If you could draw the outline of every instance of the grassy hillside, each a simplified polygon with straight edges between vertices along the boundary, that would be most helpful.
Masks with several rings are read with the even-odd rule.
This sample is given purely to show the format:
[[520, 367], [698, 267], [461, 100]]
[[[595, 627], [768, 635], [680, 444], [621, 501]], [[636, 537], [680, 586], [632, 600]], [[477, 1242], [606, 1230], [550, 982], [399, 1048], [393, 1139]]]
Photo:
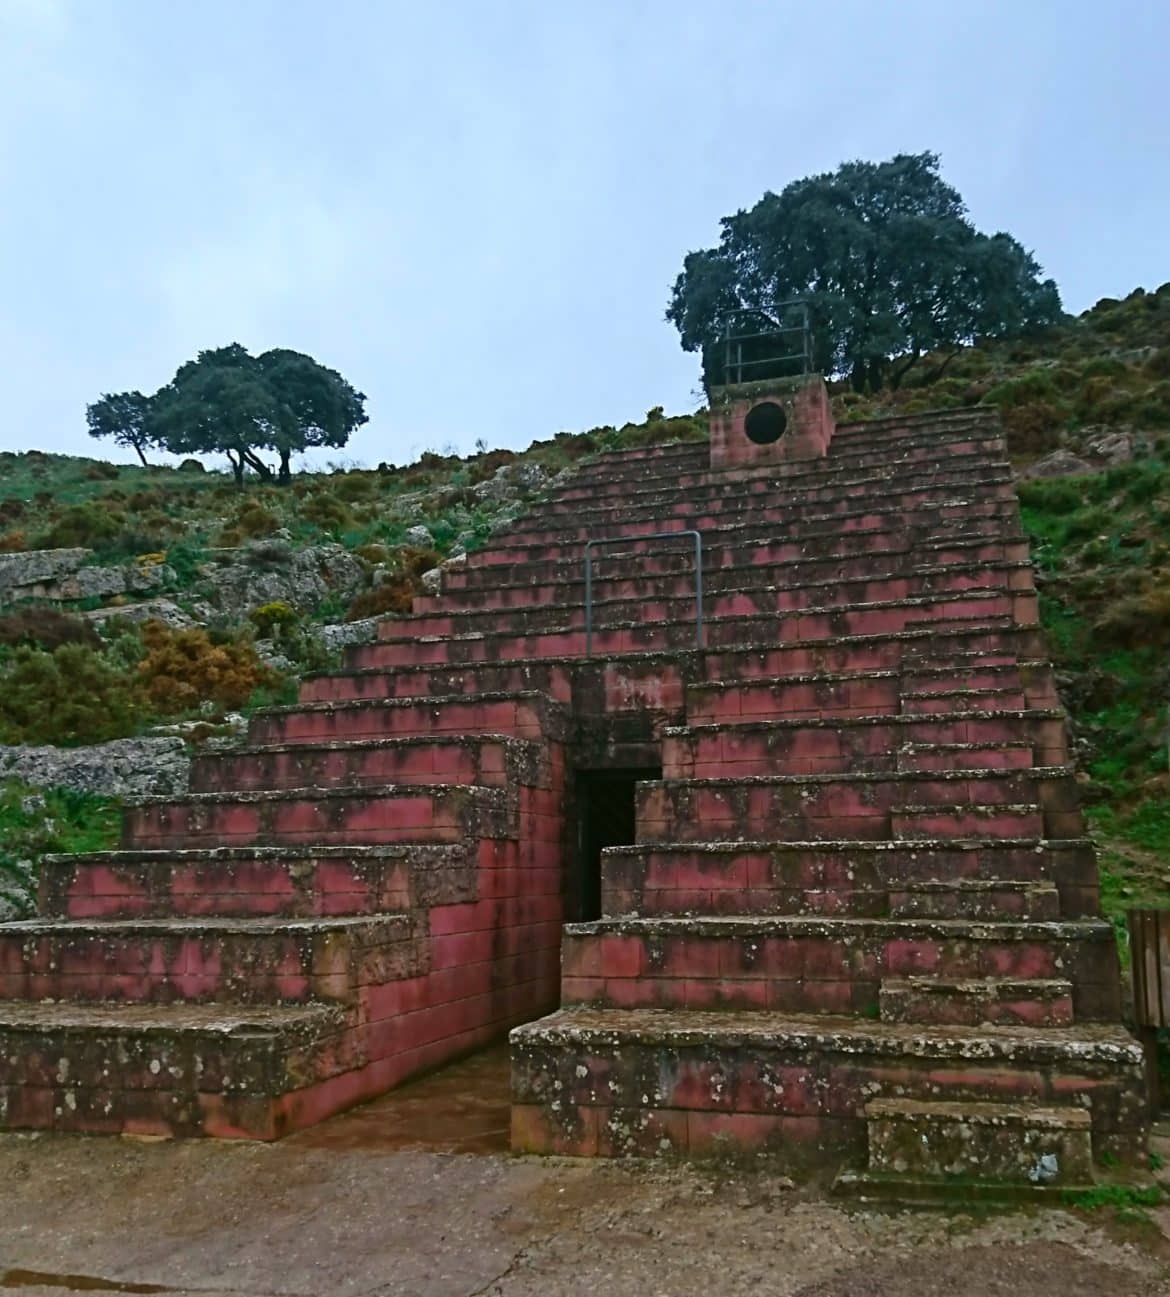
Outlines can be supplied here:
[[[198, 587], [204, 564], [232, 550], [263, 566], [311, 545], [336, 544], [357, 556], [366, 575], [360, 589], [301, 608], [270, 603], [238, 618], [178, 632], [109, 621], [98, 636], [90, 627], [43, 612], [0, 615], [0, 741], [86, 741], [145, 731], [163, 721], [200, 720], [208, 734], [227, 711], [293, 695], [300, 672], [330, 664], [310, 630], [313, 624], [405, 610], [423, 571], [457, 549], [475, 550], [553, 476], [595, 451], [705, 437], [705, 416], [666, 418], [656, 409], [642, 423], [555, 436], [520, 453], [486, 450], [466, 458], [428, 453], [411, 465], [300, 474], [289, 489], [252, 484], [239, 493], [227, 474], [184, 468], [145, 468], [35, 452], [0, 456], [0, 551], [79, 545], [93, 548], [95, 564], [163, 560], [171, 574], [161, 594], [200, 616]], [[1167, 707], [1170, 702], [1170, 284], [1105, 302], [1043, 337], [924, 357], [898, 389], [863, 397], [842, 388], [833, 394], [839, 417], [851, 419], [973, 404], [995, 404], [1002, 413], [1013, 460], [1023, 473], [1058, 452], [1083, 458], [1079, 475], [1024, 478], [1020, 490], [1025, 525], [1032, 539], [1046, 623], [1065, 699], [1072, 713], [1088, 810], [1104, 851], [1108, 900], [1113, 911], [1143, 900], [1170, 901], [1170, 777], [1167, 760]], [[279, 641], [283, 663], [271, 668], [254, 651], [258, 636]], [[431, 537], [424, 545], [407, 533], [422, 525]]]

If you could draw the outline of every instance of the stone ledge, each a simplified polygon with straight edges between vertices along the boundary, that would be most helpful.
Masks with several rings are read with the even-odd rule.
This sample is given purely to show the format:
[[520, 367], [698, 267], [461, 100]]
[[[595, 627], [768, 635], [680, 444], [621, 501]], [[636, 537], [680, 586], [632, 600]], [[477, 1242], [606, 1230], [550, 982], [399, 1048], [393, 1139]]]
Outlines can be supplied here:
[[1010, 1060], [1018, 1062], [1122, 1065], [1140, 1069], [1145, 1063], [1141, 1046], [1121, 1025], [1092, 1023], [1060, 1028], [1030, 1028], [990, 1025], [975, 1029], [944, 1025], [928, 1027], [855, 1019], [845, 1023], [755, 1011], [573, 1009], [558, 1011], [541, 1020], [512, 1029], [509, 1039], [515, 1048], [548, 1046], [705, 1048], [718, 1047], [773, 1051], [830, 1051], [852, 1055], [979, 1061]]

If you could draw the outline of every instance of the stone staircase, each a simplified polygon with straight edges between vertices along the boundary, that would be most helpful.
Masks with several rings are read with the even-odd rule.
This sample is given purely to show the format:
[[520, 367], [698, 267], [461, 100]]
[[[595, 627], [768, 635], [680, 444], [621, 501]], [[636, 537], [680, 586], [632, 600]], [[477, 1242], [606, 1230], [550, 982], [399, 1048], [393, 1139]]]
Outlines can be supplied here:
[[[589, 535], [650, 530], [667, 515], [704, 532], [710, 649], [675, 667], [660, 646], [686, 643], [689, 583], [685, 554], [613, 565], [610, 595], [598, 605], [608, 650], [645, 655], [611, 666], [627, 694], [667, 700], [659, 736], [663, 779], [638, 785], [636, 844], [603, 852], [601, 919], [565, 927], [560, 1010], [513, 1032], [513, 1146], [523, 1150], [593, 1155], [770, 1154], [796, 1169], [838, 1167], [843, 1191], [917, 1195], [962, 1182], [967, 1189], [1057, 1190], [1089, 1180], [1095, 1164], [1140, 1163], [1146, 1136], [1140, 1050], [1122, 1028], [1114, 936], [1099, 914], [1095, 864], [1078, 809], [1061, 711], [1037, 626], [1036, 596], [998, 426], [984, 411], [838, 427], [826, 459], [754, 476], [703, 474], [678, 450], [652, 482], [648, 464], [609, 486], [597, 474], [513, 533], [508, 544], [537, 568], [542, 629], [570, 653], [577, 624], [572, 569], [560, 556]], [[485, 572], [459, 578], [509, 606]]]
[[[999, 428], [987, 410], [968, 410], [838, 427], [826, 458], [713, 472], [706, 443], [601, 455], [403, 616], [382, 622], [377, 642], [349, 649], [343, 672], [307, 678], [297, 704], [256, 714], [245, 747], [199, 758], [188, 797], [146, 800], [127, 811], [122, 851], [49, 862], [38, 921], [0, 926], [0, 1125], [273, 1138], [367, 1097], [513, 1028], [514, 1147], [586, 1155], [767, 1152], [794, 1165], [846, 1166], [851, 1188], [968, 1176], [1046, 1185], [1084, 1181], [1095, 1162], [1140, 1159], [1145, 1135], [1141, 1050], [1121, 1027], [1116, 955], [1070, 778], [1064, 723], [1037, 626], [1036, 596]], [[656, 768], [663, 776], [637, 785], [637, 842], [602, 852], [601, 918], [581, 914], [580, 796], [584, 771]], [[675, 527], [703, 532], [706, 648], [697, 651], [691, 542], [638, 540]], [[597, 554], [592, 657], [585, 658], [583, 543], [622, 540]]]

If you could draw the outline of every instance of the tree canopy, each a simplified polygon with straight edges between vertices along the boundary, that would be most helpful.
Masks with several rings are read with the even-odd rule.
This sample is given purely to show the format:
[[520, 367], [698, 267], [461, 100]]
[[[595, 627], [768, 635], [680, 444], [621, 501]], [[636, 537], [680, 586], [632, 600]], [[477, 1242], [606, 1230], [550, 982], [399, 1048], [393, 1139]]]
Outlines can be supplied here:
[[204, 351], [178, 369], [173, 379], [149, 399], [136, 392], [103, 398], [86, 410], [92, 436], [113, 435], [119, 444], [134, 445], [142, 459], [141, 445], [154, 444], [171, 453], [192, 455], [222, 453], [228, 457], [238, 484], [249, 467], [264, 479], [273, 479], [274, 469], [263, 457], [264, 451], [277, 455], [276, 480], [289, 481], [291, 456], [314, 446], [344, 447], [354, 429], [366, 422], [365, 396], [352, 387], [338, 372], [321, 365], [308, 355], [286, 349], [273, 349], [254, 357], [239, 343]]
[[972, 225], [960, 194], [940, 178], [937, 153], [901, 154], [883, 163], [847, 162], [834, 171], [792, 182], [778, 194], [768, 192], [753, 208], [722, 219], [719, 246], [688, 254], [673, 289], [666, 317], [678, 327], [683, 348], [703, 354], [704, 380], [708, 388], [726, 381], [718, 339], [723, 318], [731, 311], [751, 311], [774, 319], [778, 303], [800, 298], [808, 304], [813, 340], [813, 363], [817, 371], [849, 377], [855, 389], [874, 391], [888, 381], [896, 386], [920, 357], [985, 338], [1011, 336], [1053, 325], [1062, 318], [1060, 296], [1053, 280], [1043, 279], [1035, 258], [1007, 233], [982, 234]]
[[90, 434], [96, 438], [111, 437], [116, 444], [133, 449], [144, 466], [148, 465], [144, 450], [153, 443], [146, 426], [150, 400], [141, 392], [129, 391], [115, 394], [103, 394], [98, 400], [87, 407], [86, 416]]

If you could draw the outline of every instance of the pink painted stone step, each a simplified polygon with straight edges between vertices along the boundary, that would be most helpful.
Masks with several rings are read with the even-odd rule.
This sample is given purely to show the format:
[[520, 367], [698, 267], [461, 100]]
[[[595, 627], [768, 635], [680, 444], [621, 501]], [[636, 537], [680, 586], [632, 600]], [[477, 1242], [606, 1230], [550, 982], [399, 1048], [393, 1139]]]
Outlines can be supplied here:
[[418, 970], [421, 951], [411, 917], [396, 915], [302, 919], [230, 919], [36, 920], [0, 925], [0, 998], [35, 1000], [266, 1003], [299, 1002], [315, 999], [353, 1001], [361, 986], [411, 975]]
[[[934, 595], [956, 599], [966, 593], [1012, 590], [1027, 593], [1033, 591], [1031, 567], [1017, 563], [988, 563], [975, 566], [947, 567], [843, 582], [823, 581], [805, 585], [770, 586], [757, 580], [724, 589], [719, 582], [704, 591], [704, 610], [713, 619], [918, 599]], [[439, 600], [439, 610], [389, 618], [379, 626], [378, 639], [391, 642], [406, 637], [482, 632], [511, 634], [523, 629], [564, 629], [585, 624], [584, 596], [562, 603], [550, 602], [548, 590], [536, 587], [516, 591], [505, 607], [486, 604], [473, 593], [464, 600], [452, 595]], [[637, 592], [610, 597], [599, 591], [593, 603], [593, 625], [600, 628], [638, 619], [675, 621], [694, 618], [694, 580], [680, 577]]]
[[[104, 919], [225, 917], [230, 918], [275, 917], [309, 918], [405, 911], [420, 906], [466, 902], [475, 897], [476, 869], [515, 866], [507, 843], [489, 841], [476, 844], [354, 846], [258, 847], [120, 851], [46, 857], [41, 869], [40, 911], [43, 918]], [[544, 890], [537, 871], [528, 871], [525, 882], [534, 890]]]
[[639, 783], [636, 792], [638, 842], [776, 838], [780, 840], [852, 837], [862, 839], [936, 837], [1039, 837], [1047, 830], [1052, 837], [1080, 836], [1081, 825], [1074, 782], [1066, 768], [1037, 767], [1030, 770], [996, 769], [896, 774], [888, 772], [651, 781]]
[[[941, 805], [923, 806], [907, 805], [893, 811], [890, 818], [891, 835], [896, 839], [907, 840], [953, 836], [959, 838], [1045, 836], [1047, 818], [1039, 805], [1027, 803], [1004, 803], [996, 805]], [[1075, 836], [1079, 829], [1079, 818], [1075, 832], [1054, 832], [1053, 836]]]
[[496, 694], [478, 692], [460, 695], [298, 703], [287, 707], [265, 709], [251, 717], [249, 739], [257, 744], [280, 744], [375, 740], [398, 738], [500, 734], [536, 740], [563, 733], [563, 715], [554, 702], [540, 693], [516, 691]]
[[1055, 920], [1061, 917], [1060, 893], [1052, 881], [1019, 880], [990, 877], [974, 879], [966, 878], [891, 883], [889, 894], [889, 914], [896, 918], [941, 918]]
[[272, 1140], [289, 1126], [277, 1098], [344, 1070], [350, 1061], [337, 1045], [346, 1029], [346, 1013], [336, 1005], [322, 1003], [254, 1006], [207, 1003], [53, 1003], [0, 1001], [0, 1037], [5, 1045], [3, 1119], [5, 1128], [146, 1136], [205, 1135]]
[[764, 1011], [626, 1010], [570, 1007], [513, 1031], [513, 1148], [519, 1151], [562, 1152], [597, 1156], [662, 1155], [664, 1149], [693, 1158], [764, 1153], [797, 1172], [826, 1164], [863, 1165], [866, 1153], [865, 1105], [879, 1095], [1043, 1106], [1054, 1101], [1078, 1106], [1091, 1116], [1098, 1152], [1134, 1165], [1145, 1156], [1140, 1047], [1118, 1024], [1082, 1024], [1070, 1029], [938, 1027], [931, 1029], [856, 1018], [806, 1017]]
[[1072, 1024], [1074, 1017], [1072, 984], [1063, 978], [1021, 980], [1004, 978], [954, 980], [931, 977], [911, 977], [903, 979], [885, 979], [878, 994], [882, 1021], [931, 1025], [939, 1024], [973, 1026], [984, 1024], [1042, 1027], [1066, 1027]]
[[1064, 763], [1067, 756], [1063, 742], [1037, 760], [1034, 744], [1026, 740], [1002, 740], [997, 743], [954, 743], [918, 742], [910, 740], [897, 750], [896, 757], [896, 768], [903, 771], [925, 771], [963, 768], [1004, 768], [1027, 769], [1036, 764], [1051, 765]]
[[877, 1008], [883, 980], [919, 976], [952, 980], [1003, 978], [1014, 980], [1069, 980], [1080, 1019], [1109, 1018], [1118, 1008], [1110, 925], [1102, 920], [1043, 922], [896, 919], [861, 917], [728, 916], [671, 918], [625, 918], [566, 925], [562, 953], [562, 1003], [624, 1008], [757, 1009], [797, 1013], [862, 1014]]
[[541, 746], [535, 742], [499, 735], [447, 735], [431, 737], [420, 736], [314, 744], [305, 743], [246, 747], [195, 757], [190, 770], [190, 787], [193, 792], [279, 789], [311, 787], [449, 783], [500, 786], [547, 782], [547, 772], [542, 779]]
[[[977, 563], [1021, 561], [1029, 557], [1026, 537], [1001, 530], [992, 536], [976, 530], [941, 536], [924, 527], [917, 533], [846, 533], [815, 547], [763, 537], [749, 541], [725, 541], [703, 545], [704, 572], [715, 575], [744, 569], [787, 573], [797, 580], [824, 580], [848, 577], [865, 564], [864, 575], [877, 576], [900, 567], [937, 567]], [[486, 594], [526, 585], [573, 584], [584, 582], [582, 553], [523, 564], [484, 564], [481, 551], [459, 566], [442, 569], [443, 592], [478, 590]], [[600, 584], [621, 579], [654, 579], [664, 576], [694, 574], [693, 541], [681, 534], [677, 543], [664, 542], [631, 553], [616, 545], [594, 553], [594, 580]]]
[[873, 773], [877, 772], [922, 773], [980, 769], [1021, 769], [1068, 764], [1063, 717], [1052, 713], [1019, 711], [977, 715], [970, 713], [941, 714], [922, 717], [871, 715], [723, 721], [666, 727], [662, 732], [663, 773], [668, 780], [782, 774]]
[[989, 879], [1043, 891], [1049, 884], [1057, 889], [1062, 917], [1095, 917], [1100, 914], [1092, 844], [1084, 839], [1059, 842], [1028, 838], [983, 840], [921, 839], [909, 842], [847, 840], [661, 843], [606, 849], [602, 854], [602, 912], [611, 917], [625, 915], [854, 913], [885, 915], [894, 907], [918, 903], [915, 888], [935, 885], [974, 895]]
[[435, 785], [406, 785], [369, 788], [304, 788], [273, 791], [193, 794], [181, 799], [143, 799], [126, 810], [123, 845], [128, 848], [148, 848], [318, 844], [331, 845], [372, 845], [399, 842], [455, 842], [474, 837], [498, 838], [516, 834], [516, 808], [505, 789], [479, 786]]

